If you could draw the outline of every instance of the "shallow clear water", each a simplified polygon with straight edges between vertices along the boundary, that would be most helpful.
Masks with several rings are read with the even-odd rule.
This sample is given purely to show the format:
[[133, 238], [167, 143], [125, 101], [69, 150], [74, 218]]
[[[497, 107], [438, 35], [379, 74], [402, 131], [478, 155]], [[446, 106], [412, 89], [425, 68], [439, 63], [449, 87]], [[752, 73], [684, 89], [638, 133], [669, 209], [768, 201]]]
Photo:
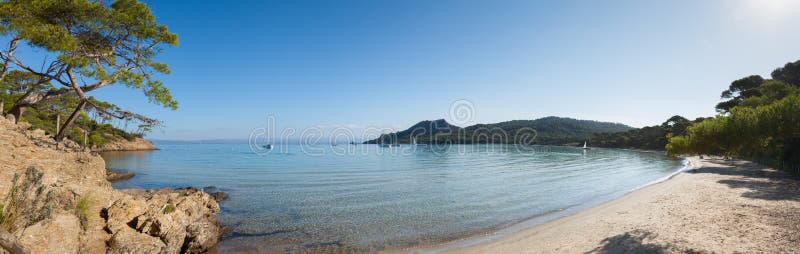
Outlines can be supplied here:
[[322, 251], [340, 250], [365, 251], [447, 241], [495, 229], [546, 213], [584, 204], [609, 200], [674, 172], [681, 167], [680, 161], [668, 158], [659, 153], [606, 149], [583, 150], [569, 147], [530, 147], [503, 145], [404, 146], [397, 148], [382, 148], [375, 145], [351, 145], [303, 147], [296, 145], [278, 146], [266, 155], [253, 152], [247, 144], [187, 144], [159, 143], [160, 151], [144, 152], [119, 152], [103, 154], [109, 168], [135, 172], [137, 177], [113, 184], [118, 188], [147, 188], [197, 186], [214, 186], [230, 195], [230, 199], [221, 204], [223, 211], [219, 219], [232, 230], [219, 247], [227, 251], [299, 250]]

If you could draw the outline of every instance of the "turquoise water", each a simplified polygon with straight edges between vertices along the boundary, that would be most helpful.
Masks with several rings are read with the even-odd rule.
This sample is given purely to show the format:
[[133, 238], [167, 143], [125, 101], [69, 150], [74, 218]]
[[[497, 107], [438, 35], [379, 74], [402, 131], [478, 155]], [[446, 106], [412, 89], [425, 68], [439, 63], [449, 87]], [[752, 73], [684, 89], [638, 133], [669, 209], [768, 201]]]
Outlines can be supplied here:
[[581, 148], [495, 145], [409, 146], [382, 148], [375, 145], [349, 145], [302, 147], [298, 145], [282, 145], [265, 154], [252, 151], [248, 144], [188, 144], [158, 143], [162, 150], [149, 152], [119, 152], [103, 154], [109, 168], [135, 172], [137, 177], [113, 184], [118, 188], [198, 187], [213, 186], [229, 194], [230, 199], [222, 203], [221, 221], [230, 228], [219, 248], [227, 251], [370, 251], [453, 240], [493, 230], [543, 214], [589, 203], [610, 200], [679, 170], [682, 163], [658, 153], [596, 148], [585, 152]]

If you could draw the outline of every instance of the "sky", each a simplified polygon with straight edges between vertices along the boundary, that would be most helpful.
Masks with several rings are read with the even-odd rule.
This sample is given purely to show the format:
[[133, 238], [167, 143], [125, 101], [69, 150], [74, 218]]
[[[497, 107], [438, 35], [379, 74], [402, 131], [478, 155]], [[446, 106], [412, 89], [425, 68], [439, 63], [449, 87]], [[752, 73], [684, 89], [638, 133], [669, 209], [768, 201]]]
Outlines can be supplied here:
[[166, 126], [149, 134], [149, 138], [175, 140], [222, 139], [245, 139], [272, 116], [275, 128], [340, 127], [352, 128], [385, 127], [401, 130], [422, 120], [451, 119], [453, 104], [468, 105], [468, 118], [456, 120], [458, 126], [554, 116], [625, 123], [637, 127], [659, 124], [676, 113], [688, 118], [713, 115], [720, 94], [732, 81], [755, 73], [767, 77], [773, 69], [800, 58], [800, 36], [795, 25], [800, 23], [800, 1], [783, 0], [651, 1], [471, 1], [153, 1], [146, 1], [159, 21], [179, 36], [180, 45], [166, 48], [157, 59], [170, 65], [172, 73], [161, 77], [180, 104], [175, 111], [149, 103], [143, 94], [120, 85], [104, 88], [90, 94], [166, 122]]

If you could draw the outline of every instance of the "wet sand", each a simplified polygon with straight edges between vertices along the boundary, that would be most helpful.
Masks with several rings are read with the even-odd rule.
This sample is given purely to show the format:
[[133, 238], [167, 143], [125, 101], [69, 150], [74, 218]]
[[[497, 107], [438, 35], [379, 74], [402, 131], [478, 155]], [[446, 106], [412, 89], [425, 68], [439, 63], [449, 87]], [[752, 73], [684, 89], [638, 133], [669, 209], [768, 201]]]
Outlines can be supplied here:
[[694, 169], [676, 175], [670, 179], [635, 191], [623, 197], [586, 210], [520, 231], [500, 236], [488, 241], [467, 240], [429, 248], [410, 249], [403, 252], [422, 253], [436, 252], [453, 253], [713, 253], [794, 253], [800, 249], [800, 179], [747, 161], [725, 161], [717, 159], [702, 160], [695, 157], [690, 159]]

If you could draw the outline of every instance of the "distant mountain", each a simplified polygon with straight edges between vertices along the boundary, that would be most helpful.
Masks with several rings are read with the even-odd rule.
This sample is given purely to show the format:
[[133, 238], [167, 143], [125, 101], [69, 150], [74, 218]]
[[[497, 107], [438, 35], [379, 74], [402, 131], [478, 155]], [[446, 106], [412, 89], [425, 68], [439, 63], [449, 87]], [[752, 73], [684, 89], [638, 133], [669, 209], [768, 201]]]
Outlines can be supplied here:
[[415, 137], [418, 143], [451, 143], [460, 144], [483, 143], [508, 143], [554, 145], [576, 145], [583, 142], [595, 133], [610, 133], [626, 131], [633, 129], [625, 124], [557, 117], [552, 116], [533, 120], [516, 120], [490, 124], [479, 124], [463, 128], [450, 124], [443, 119], [432, 121], [422, 121], [403, 131], [383, 135], [376, 139], [366, 141], [367, 144], [382, 143], [410, 143], [411, 137]]
[[385, 134], [378, 138], [364, 142], [366, 144], [370, 144], [383, 143], [387, 144], [392, 143], [411, 143], [411, 137], [416, 137], [418, 143], [431, 143], [430, 141], [435, 137], [449, 136], [459, 132], [462, 128], [451, 124], [442, 118], [438, 120], [430, 121], [428, 120], [420, 122], [403, 131], [393, 133], [389, 134]]

